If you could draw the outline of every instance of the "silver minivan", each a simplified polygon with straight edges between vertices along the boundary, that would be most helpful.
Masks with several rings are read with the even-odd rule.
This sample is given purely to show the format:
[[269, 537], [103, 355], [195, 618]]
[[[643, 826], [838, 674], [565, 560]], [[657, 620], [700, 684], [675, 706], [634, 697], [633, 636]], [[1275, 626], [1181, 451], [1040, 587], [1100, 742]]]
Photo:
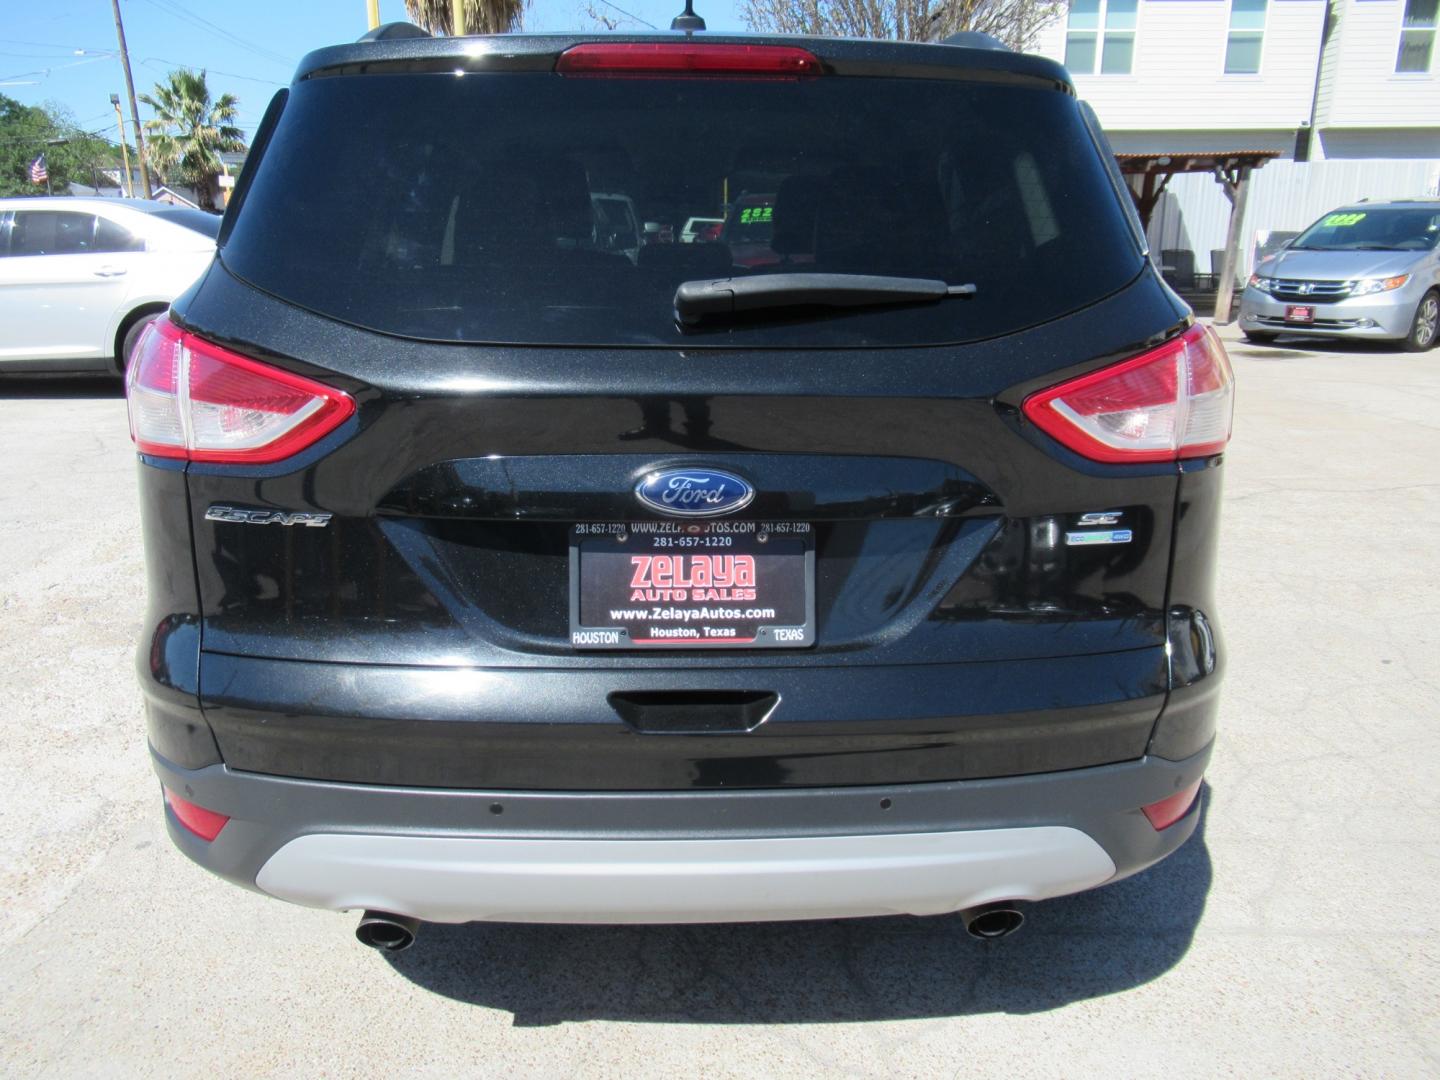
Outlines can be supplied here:
[[1426, 351], [1435, 344], [1440, 324], [1440, 198], [1359, 203], [1334, 210], [1317, 221], [1277, 253], [1258, 264], [1244, 291], [1240, 309], [1240, 329], [1250, 341], [1269, 342], [1282, 333], [1395, 341], [1408, 351]]

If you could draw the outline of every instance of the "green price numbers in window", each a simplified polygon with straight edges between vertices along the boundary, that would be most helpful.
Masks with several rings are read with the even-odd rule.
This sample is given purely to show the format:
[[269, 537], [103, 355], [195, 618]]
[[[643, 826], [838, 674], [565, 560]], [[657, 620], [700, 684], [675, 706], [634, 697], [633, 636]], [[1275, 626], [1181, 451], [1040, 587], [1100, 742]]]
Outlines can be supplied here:
[[742, 208], [740, 214], [740, 223], [745, 224], [765, 223], [773, 221], [773, 206], [758, 206]]
[[1321, 222], [1322, 226], [1329, 227], [1346, 227], [1355, 225], [1368, 216], [1362, 212], [1352, 212], [1350, 213], [1337, 213], [1329, 215]]

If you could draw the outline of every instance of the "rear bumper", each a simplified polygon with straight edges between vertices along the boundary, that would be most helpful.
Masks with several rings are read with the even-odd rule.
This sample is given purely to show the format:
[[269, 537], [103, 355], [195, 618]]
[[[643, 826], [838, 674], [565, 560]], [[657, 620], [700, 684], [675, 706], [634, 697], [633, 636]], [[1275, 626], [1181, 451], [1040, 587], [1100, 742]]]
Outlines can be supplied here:
[[[1167, 699], [1170, 657], [1160, 645], [1108, 653], [983, 663], [775, 666], [663, 666], [661, 657], [633, 669], [452, 668], [322, 663], [200, 653], [203, 717], [213, 731], [220, 759], [236, 771], [365, 785], [466, 790], [609, 791], [860, 787], [1052, 772], [1141, 758]], [[612, 704], [617, 693], [772, 692], [780, 703], [755, 731], [737, 728], [682, 734], [641, 730]], [[178, 758], [192, 717], [151, 709], [151, 742], [163, 755], [194, 767], [194, 758]]]
[[1094, 841], [1076, 829], [1053, 827], [840, 837], [692, 840], [541, 840], [314, 833], [291, 841], [262, 866], [256, 882], [268, 894], [311, 907], [397, 911], [437, 923], [483, 919], [542, 922], [649, 923], [754, 921], [889, 914], [936, 914], [991, 900], [1050, 897], [1101, 884], [1114, 874], [1114, 863]]
[[994, 900], [1037, 900], [1077, 892], [1135, 873], [1174, 851], [1195, 831], [1199, 805], [1166, 830], [1155, 831], [1138, 808], [1169, 796], [1201, 777], [1211, 752], [1209, 747], [1181, 762], [1152, 757], [1115, 765], [1009, 778], [879, 787], [683, 792], [540, 793], [398, 788], [296, 780], [238, 772], [221, 765], [186, 771], [155, 755], [161, 783], [185, 798], [232, 817], [213, 843], [204, 843], [166, 811], [172, 839], [194, 861], [239, 884], [298, 904], [331, 909], [375, 908], [437, 922], [498, 921], [644, 923], [774, 920], [896, 914], [939, 914]]

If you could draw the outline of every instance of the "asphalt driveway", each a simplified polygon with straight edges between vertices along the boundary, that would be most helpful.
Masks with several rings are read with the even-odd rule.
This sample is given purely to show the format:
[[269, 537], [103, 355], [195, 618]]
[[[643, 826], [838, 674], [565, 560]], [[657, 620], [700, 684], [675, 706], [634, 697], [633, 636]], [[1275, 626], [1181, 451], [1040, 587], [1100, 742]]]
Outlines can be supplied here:
[[1228, 471], [1221, 605], [1231, 667], [1202, 830], [1173, 859], [1113, 888], [1033, 907], [1025, 931], [1001, 943], [973, 943], [954, 918], [675, 928], [427, 927], [414, 950], [388, 961], [354, 943], [354, 917], [299, 909], [232, 888], [187, 863], [166, 840], [132, 670], [143, 592], [132, 457], [116, 384], [0, 381], [0, 698], [6, 705], [0, 775], [0, 1050], [5, 1075], [297, 1075], [718, 1076], [1435, 1075], [1440, 1072], [1440, 628], [1440, 359], [1354, 347], [1248, 346], [1231, 341], [1241, 395]]

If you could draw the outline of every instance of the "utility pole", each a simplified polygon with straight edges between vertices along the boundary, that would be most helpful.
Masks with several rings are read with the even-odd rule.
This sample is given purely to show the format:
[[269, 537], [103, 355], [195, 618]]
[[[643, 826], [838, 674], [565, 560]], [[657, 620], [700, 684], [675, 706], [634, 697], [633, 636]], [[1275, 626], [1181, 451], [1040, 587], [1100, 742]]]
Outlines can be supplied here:
[[122, 190], [127, 197], [133, 197], [133, 185], [131, 178], [127, 144], [118, 94], [111, 93], [110, 101], [115, 111], [120, 138], [120, 144], [124, 171], [123, 175]]
[[379, 0], [367, 0], [367, 7], [368, 29], [373, 30], [377, 28], [380, 24], [379, 9]]
[[464, 36], [467, 32], [464, 0], [451, 0], [452, 18], [452, 36]]
[[119, 46], [120, 57], [125, 78], [131, 114], [135, 132], [141, 177], [144, 188], [144, 198], [150, 198], [152, 188], [134, 88], [130, 62], [118, 0], [112, 0], [112, 5]]

